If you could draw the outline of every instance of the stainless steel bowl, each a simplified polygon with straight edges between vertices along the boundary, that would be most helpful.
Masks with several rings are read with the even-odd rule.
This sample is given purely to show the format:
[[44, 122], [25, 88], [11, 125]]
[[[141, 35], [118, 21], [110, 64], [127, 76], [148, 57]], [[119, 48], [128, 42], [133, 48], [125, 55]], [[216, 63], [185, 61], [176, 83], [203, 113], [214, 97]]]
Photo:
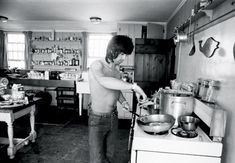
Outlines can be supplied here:
[[153, 115], [142, 116], [137, 119], [137, 122], [140, 127], [146, 132], [153, 133], [160, 133], [168, 131], [174, 124], [175, 123], [175, 119], [172, 115], [166, 114], [151, 114]]
[[186, 131], [195, 131], [198, 126], [198, 125], [200, 121], [198, 118], [191, 116], [180, 116], [179, 118], [180, 124], [183, 130], [184, 129]]

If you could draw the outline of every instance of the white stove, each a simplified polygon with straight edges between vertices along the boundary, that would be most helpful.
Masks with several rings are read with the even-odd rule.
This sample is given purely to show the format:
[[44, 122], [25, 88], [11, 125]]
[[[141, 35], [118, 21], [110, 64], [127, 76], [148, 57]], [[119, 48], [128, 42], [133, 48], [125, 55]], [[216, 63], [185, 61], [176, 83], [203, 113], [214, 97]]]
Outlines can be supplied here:
[[[135, 123], [134, 128], [134, 133], [132, 142], [131, 153], [131, 163], [221, 163], [222, 148], [223, 144], [220, 142], [216, 142], [212, 141], [206, 133], [199, 127], [198, 127], [196, 131], [198, 135], [193, 138], [184, 138], [174, 135], [169, 129], [169, 132], [165, 134], [159, 135], [153, 135], [146, 133], [139, 127], [137, 123]], [[175, 129], [175, 126], [171, 127]]]

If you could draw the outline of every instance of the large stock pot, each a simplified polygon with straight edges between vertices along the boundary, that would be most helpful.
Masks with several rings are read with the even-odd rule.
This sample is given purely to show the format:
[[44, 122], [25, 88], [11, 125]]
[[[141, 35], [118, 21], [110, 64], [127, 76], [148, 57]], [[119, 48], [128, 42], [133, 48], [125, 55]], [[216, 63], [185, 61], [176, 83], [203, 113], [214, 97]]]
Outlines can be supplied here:
[[183, 115], [190, 115], [193, 113], [195, 102], [194, 97], [189, 93], [176, 92], [168, 91], [162, 91], [160, 94], [160, 113], [173, 115], [172, 116], [175, 118], [175, 125], [177, 125], [178, 127], [179, 122], [178, 118]]

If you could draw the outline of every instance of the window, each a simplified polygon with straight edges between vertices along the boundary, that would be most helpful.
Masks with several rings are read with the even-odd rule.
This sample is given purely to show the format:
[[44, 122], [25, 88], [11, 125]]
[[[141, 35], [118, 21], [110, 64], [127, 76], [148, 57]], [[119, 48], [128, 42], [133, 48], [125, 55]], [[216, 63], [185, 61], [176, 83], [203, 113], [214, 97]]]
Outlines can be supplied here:
[[14, 68], [16, 67], [21, 69], [25, 69], [26, 66], [25, 61], [25, 35], [22, 33], [8, 33], [7, 36], [7, 56], [8, 64], [9, 68]]
[[106, 50], [108, 43], [112, 36], [112, 34], [89, 34], [88, 37], [88, 46], [87, 54], [88, 52], [87, 63], [87, 67], [89, 67], [93, 61], [97, 60], [98, 59], [104, 58], [106, 55]]

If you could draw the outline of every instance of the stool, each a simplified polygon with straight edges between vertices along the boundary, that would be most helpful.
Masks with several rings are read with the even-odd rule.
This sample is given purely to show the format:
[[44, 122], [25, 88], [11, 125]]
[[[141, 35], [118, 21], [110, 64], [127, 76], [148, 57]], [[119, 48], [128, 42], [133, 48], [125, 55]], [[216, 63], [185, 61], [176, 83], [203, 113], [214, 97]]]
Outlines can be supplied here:
[[74, 87], [57, 87], [56, 89], [56, 93], [57, 107], [60, 108], [74, 108], [76, 111], [78, 107], [78, 98], [76, 94], [76, 84], [74, 81]]

